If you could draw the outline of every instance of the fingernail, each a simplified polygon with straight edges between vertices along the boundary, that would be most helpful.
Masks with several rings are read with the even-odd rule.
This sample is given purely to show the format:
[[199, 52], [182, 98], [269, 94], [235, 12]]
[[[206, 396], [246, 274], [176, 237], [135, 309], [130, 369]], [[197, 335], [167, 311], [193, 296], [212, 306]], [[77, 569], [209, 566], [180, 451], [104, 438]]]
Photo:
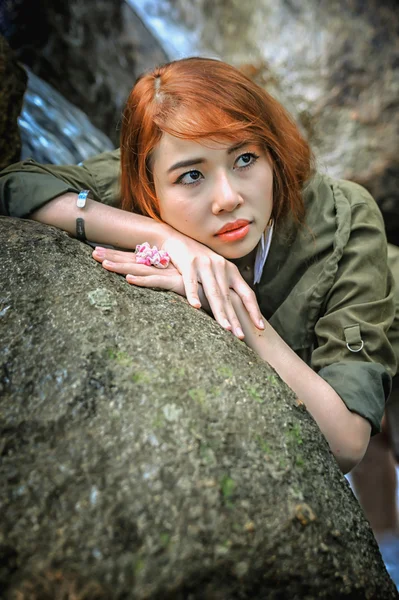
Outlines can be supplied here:
[[97, 251], [105, 251], [105, 248], [104, 247], [96, 246], [95, 249]]
[[222, 327], [226, 329], [231, 330], [231, 325], [227, 319], [226, 319], [222, 321]]
[[237, 328], [235, 331], [236, 336], [239, 337], [244, 337], [244, 333], [241, 328]]
[[201, 303], [197, 300], [193, 300], [191, 303], [193, 307], [197, 308], [201, 308]]
[[104, 260], [102, 264], [106, 266], [111, 266], [111, 267], [115, 265], [116, 264], [108, 260]]
[[263, 320], [261, 320], [263, 319], [259, 320], [259, 325], [260, 329], [265, 329], [265, 324]]
[[97, 248], [96, 248], [94, 252], [95, 252], [96, 256], [101, 257], [99, 258], [103, 258], [105, 255], [105, 249]]

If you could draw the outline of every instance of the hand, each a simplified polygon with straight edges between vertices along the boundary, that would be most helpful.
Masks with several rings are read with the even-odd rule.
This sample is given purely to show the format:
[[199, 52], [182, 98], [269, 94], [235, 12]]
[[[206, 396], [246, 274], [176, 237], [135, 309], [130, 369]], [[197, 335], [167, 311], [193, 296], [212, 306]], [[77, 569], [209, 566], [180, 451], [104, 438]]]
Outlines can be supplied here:
[[237, 267], [232, 263], [202, 244], [177, 232], [165, 240], [161, 247], [168, 252], [173, 263], [182, 275], [187, 299], [192, 306], [200, 308], [201, 304], [199, 297], [199, 284], [201, 284], [203, 294], [207, 300], [214, 317], [222, 327], [233, 331], [236, 336], [242, 339], [244, 335], [236, 311], [231, 302], [231, 291], [234, 290], [242, 301], [252, 321], [257, 328], [263, 330], [264, 324], [254, 291], [250, 287], [243, 279]]
[[166, 269], [158, 269], [135, 263], [135, 253], [108, 249], [95, 249], [92, 256], [104, 265], [105, 269], [125, 275], [128, 282], [137, 285], [147, 287], [158, 287], [172, 291], [186, 297], [192, 306], [200, 309], [201, 305], [198, 293], [200, 289], [204, 301], [209, 301], [209, 308], [220, 325], [226, 329], [233, 331], [241, 340], [244, 336], [240, 322], [232, 305], [230, 295], [231, 290], [235, 290], [240, 297], [257, 328], [264, 329], [262, 317], [253, 291], [243, 279], [236, 266], [211, 250], [189, 238], [182, 236], [182, 240], [169, 238], [163, 245], [162, 249], [167, 250], [171, 258], [172, 264]]
[[93, 257], [107, 270], [121, 274], [126, 276], [126, 280], [130, 283], [142, 287], [149, 287], [172, 291], [182, 296], [186, 296], [182, 276], [171, 262], [167, 269], [160, 269], [155, 267], [136, 263], [136, 256], [134, 252], [123, 251], [101, 248], [96, 248], [93, 252]]

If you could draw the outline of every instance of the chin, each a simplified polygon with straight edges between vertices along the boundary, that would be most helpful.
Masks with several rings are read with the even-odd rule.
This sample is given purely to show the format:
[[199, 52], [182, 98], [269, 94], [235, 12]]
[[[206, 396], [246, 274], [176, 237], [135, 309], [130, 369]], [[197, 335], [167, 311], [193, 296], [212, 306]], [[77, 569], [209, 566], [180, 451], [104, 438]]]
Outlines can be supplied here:
[[227, 259], [233, 260], [242, 258], [248, 255], [255, 250], [259, 242], [258, 239], [255, 243], [248, 240], [243, 240], [240, 242], [226, 244], [223, 246], [214, 247], [208, 246], [217, 253]]
[[226, 249], [227, 250], [223, 252], [219, 251], [216, 252], [225, 258], [229, 260], [233, 260], [242, 258], [250, 253], [251, 252], [233, 251], [234, 250], [229, 251]]

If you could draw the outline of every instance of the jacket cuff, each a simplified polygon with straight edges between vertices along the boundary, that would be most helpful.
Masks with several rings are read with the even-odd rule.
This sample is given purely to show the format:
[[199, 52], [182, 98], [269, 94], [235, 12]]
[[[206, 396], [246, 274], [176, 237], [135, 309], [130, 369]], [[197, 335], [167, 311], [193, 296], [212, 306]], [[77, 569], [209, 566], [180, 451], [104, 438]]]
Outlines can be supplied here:
[[1, 214], [12, 217], [27, 217], [33, 212], [51, 200], [63, 194], [70, 192], [79, 193], [80, 190], [50, 175], [31, 173], [24, 173], [22, 177], [15, 177], [15, 174], [2, 178], [0, 185], [1, 209]]
[[384, 414], [385, 404], [391, 391], [392, 379], [383, 366], [377, 363], [342, 361], [322, 368], [318, 373], [339, 395], [349, 410], [358, 414], [369, 421], [372, 427], [371, 436], [380, 432], [382, 418]]

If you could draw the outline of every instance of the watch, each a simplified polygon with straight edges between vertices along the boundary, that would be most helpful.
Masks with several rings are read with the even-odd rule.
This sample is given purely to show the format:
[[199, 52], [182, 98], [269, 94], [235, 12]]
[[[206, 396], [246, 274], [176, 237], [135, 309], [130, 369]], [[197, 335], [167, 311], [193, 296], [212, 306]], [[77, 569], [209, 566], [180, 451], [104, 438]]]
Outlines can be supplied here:
[[[87, 238], [85, 234], [85, 223], [83, 217], [76, 218], [76, 238], [80, 241], [85, 242]], [[93, 198], [90, 190], [81, 190], [78, 195], [77, 202], [77, 207], [83, 210], [86, 204], [87, 198]]]

